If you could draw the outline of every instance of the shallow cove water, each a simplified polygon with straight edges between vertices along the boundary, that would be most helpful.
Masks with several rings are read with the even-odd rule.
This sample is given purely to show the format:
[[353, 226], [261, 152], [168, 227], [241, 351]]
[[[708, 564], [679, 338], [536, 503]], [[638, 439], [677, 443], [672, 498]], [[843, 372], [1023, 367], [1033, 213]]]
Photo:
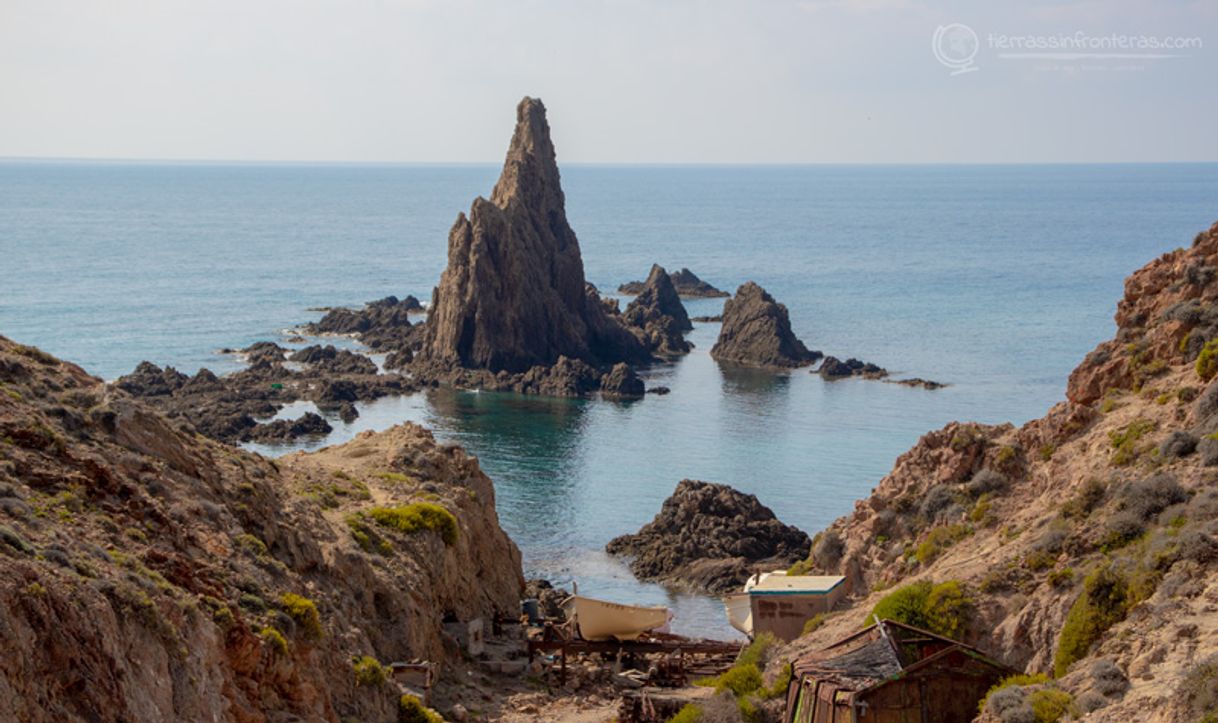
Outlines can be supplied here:
[[[789, 307], [794, 328], [812, 349], [870, 360], [897, 372], [951, 383], [935, 392], [858, 379], [827, 383], [803, 370], [781, 375], [720, 367], [707, 356], [719, 326], [696, 324], [694, 353], [672, 365], [645, 370], [647, 382], [671, 387], [672, 394], [624, 403], [440, 390], [361, 406], [361, 417], [315, 445], [343, 441], [360, 430], [416, 420], [470, 449], [496, 483], [501, 522], [523, 550], [527, 572], [621, 601], [674, 605], [678, 633], [731, 635], [717, 601], [637, 582], [624, 565], [601, 552], [607, 540], [645, 524], [684, 476], [722, 482], [756, 494], [784, 520], [813, 533], [864, 497], [919, 435], [954, 419], [1019, 423], [1038, 416], [1062, 397], [1066, 375], [1089, 349], [1112, 333], [1111, 316], [1125, 276], [1161, 252], [1186, 244], [1218, 216], [1218, 165], [1155, 166], [563, 167], [569, 218], [581, 241], [588, 277], [604, 291], [645, 275], [651, 263], [688, 267], [725, 290], [753, 278]], [[0, 162], [0, 251], [6, 285], [0, 299], [0, 333], [77, 362], [105, 378], [115, 378], [145, 359], [186, 369], [232, 370], [237, 362], [214, 351], [280, 337], [281, 330], [318, 317], [308, 307], [359, 303], [389, 294], [428, 296], [445, 262], [447, 227], [476, 194], [487, 194], [499, 171], [496, 166], [276, 166]], [[689, 301], [690, 315], [716, 313], [722, 300]]]

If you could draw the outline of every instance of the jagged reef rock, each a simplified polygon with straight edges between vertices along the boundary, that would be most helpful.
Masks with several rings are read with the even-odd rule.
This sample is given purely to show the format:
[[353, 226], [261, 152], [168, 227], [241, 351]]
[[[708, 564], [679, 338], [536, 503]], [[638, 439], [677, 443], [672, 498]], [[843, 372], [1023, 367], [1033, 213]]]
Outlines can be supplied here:
[[419, 300], [412, 295], [400, 300], [393, 295], [368, 303], [361, 309], [331, 308], [320, 321], [307, 324], [304, 329], [311, 334], [346, 334], [353, 335], [370, 348], [377, 350], [392, 350], [406, 347], [412, 340], [413, 326], [409, 314], [423, 310]]
[[293, 440], [303, 436], [324, 436], [332, 431], [331, 425], [321, 416], [311, 412], [307, 412], [295, 420], [289, 420], [281, 419], [258, 425], [249, 430], [245, 437], [248, 441], [267, 442], [284, 442]]
[[[730, 297], [729, 293], [720, 290], [701, 279], [689, 269], [684, 267], [668, 276], [675, 289], [680, 296], [690, 298], [719, 298]], [[622, 284], [618, 288], [619, 293], [634, 295], [640, 294], [647, 287], [647, 282], [639, 281], [633, 281]]]
[[468, 215], [460, 214], [449, 235], [448, 264], [434, 293], [419, 360], [431, 368], [456, 367], [521, 374], [538, 365], [553, 365], [563, 356], [597, 366], [645, 360], [650, 356], [637, 337], [603, 305], [594, 290], [587, 289], [578, 239], [567, 222], [559, 173], [543, 104], [538, 100], [526, 97], [517, 107], [517, 122], [502, 173], [489, 199], [476, 198]]
[[116, 387], [147, 402], [172, 419], [186, 423], [205, 436], [225, 442], [286, 440], [292, 438], [294, 428], [301, 434], [319, 434], [322, 427], [309, 420], [308, 428], [273, 423], [259, 426], [259, 421], [272, 417], [286, 404], [301, 400], [311, 400], [325, 413], [337, 413], [347, 422], [358, 416], [354, 403], [418, 390], [417, 382], [397, 374], [379, 374], [374, 363], [365, 356], [330, 346], [312, 346], [293, 355], [305, 368], [298, 371], [287, 368], [283, 362], [283, 350], [272, 344], [260, 342], [255, 362], [245, 369], [220, 377], [203, 368], [192, 378], [170, 367], [162, 369], [149, 362], [142, 362], [132, 373], [116, 380]]
[[631, 556], [630, 568], [640, 579], [664, 581], [716, 593], [738, 589], [756, 571], [784, 568], [807, 555], [811, 544], [807, 535], [793, 526], [784, 524], [753, 495], [740, 492], [726, 485], [684, 479], [677, 486], [674, 494], [663, 503], [660, 513], [637, 533], [614, 538], [605, 548], [610, 554]]
[[688, 352], [691, 346], [683, 337], [684, 332], [692, 330], [692, 324], [667, 272], [658, 265], [653, 265], [646, 284], [635, 299], [631, 301], [623, 315], [626, 323], [640, 330], [648, 347], [652, 352], [662, 356], [672, 356]]
[[811, 364], [823, 356], [819, 351], [809, 351], [792, 332], [787, 308], [773, 299], [767, 292], [754, 282], [747, 282], [738, 289], [736, 295], [725, 303], [722, 326], [718, 339], [710, 353], [716, 360], [751, 366], [790, 368]]
[[[458, 447], [437, 444], [428, 432], [412, 424], [361, 437], [315, 455], [297, 454], [275, 462], [195, 435], [125, 393], [50, 355], [0, 338], [0, 572], [0, 645], [12, 653], [0, 665], [0, 719], [36, 723], [67, 720], [138, 721], [396, 720], [399, 692], [392, 685], [356, 685], [352, 658], [367, 655], [384, 663], [422, 658], [448, 666], [460, 661], [442, 633], [442, 620], [515, 615], [523, 583], [519, 552], [498, 525], [493, 486], [474, 460]], [[426, 501], [448, 510], [454, 525], [399, 529], [377, 523], [369, 511]], [[453, 681], [441, 675], [434, 699], [443, 707]]]
[[827, 356], [817, 371], [823, 377], [827, 379], [837, 379], [854, 376], [858, 376], [870, 379], [877, 379], [887, 377], [888, 371], [877, 365], [852, 358], [843, 361], [833, 356]]

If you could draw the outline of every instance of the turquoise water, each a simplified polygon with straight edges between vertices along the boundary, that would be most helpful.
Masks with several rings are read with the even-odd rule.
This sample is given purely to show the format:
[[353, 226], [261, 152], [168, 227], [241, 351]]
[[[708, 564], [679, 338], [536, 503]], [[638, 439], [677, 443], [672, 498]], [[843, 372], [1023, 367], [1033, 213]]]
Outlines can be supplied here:
[[[719, 368], [707, 355], [718, 326], [697, 324], [694, 353], [675, 365], [647, 371], [648, 381], [672, 387], [672, 394], [627, 404], [438, 391], [366, 405], [352, 426], [335, 420], [331, 442], [410, 418], [466, 445], [496, 482], [502, 523], [523, 549], [528, 572], [580, 583], [582, 591], [628, 601], [673, 603], [678, 631], [723, 635], [730, 633], [714, 601], [637, 583], [622, 565], [599, 552], [610, 538], [645, 524], [683, 476], [724, 482], [756, 494], [785, 520], [812, 532], [853, 507], [922, 433], [954, 419], [1024, 422], [1062, 398], [1066, 375], [1088, 350], [1113, 332], [1111, 317], [1126, 274], [1163, 252], [1185, 244], [1218, 217], [1218, 164], [1076, 166], [564, 167], [569, 219], [581, 239], [588, 277], [605, 291], [644, 275], [652, 262], [688, 267], [724, 289], [754, 278], [790, 308], [794, 328], [810, 347], [871, 360], [895, 371], [951, 383], [935, 393], [868, 381], [825, 382], [806, 372], [776, 375]], [[80, 363], [109, 379], [147, 359], [185, 369], [229, 370], [234, 362], [214, 350], [279, 336], [283, 330], [318, 316], [307, 307], [358, 303], [389, 294], [428, 296], [445, 262], [447, 228], [476, 194], [488, 194], [499, 170], [491, 166], [295, 166], [32, 163], [0, 162], [0, 258], [4, 266], [0, 332]], [[692, 315], [717, 312], [720, 299], [689, 302]]]

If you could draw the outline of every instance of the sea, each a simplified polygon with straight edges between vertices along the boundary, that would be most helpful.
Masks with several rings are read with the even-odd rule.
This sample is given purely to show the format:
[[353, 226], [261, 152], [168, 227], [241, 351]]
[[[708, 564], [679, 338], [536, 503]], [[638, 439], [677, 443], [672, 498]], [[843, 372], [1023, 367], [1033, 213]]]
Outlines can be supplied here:
[[[621, 602], [670, 605], [676, 633], [734, 638], [718, 599], [637, 581], [623, 561], [604, 554], [604, 544], [649, 522], [682, 478], [722, 482], [755, 495], [784, 521], [813, 534], [863, 499], [921, 434], [955, 420], [1023, 424], [1062, 399], [1067, 375], [1090, 349], [1114, 333], [1113, 315], [1126, 275], [1162, 253], [1187, 245], [1218, 218], [1218, 164], [1116, 165], [968, 165], [654, 166], [562, 165], [568, 217], [579, 238], [588, 279], [611, 297], [622, 282], [644, 278], [653, 262], [672, 270], [685, 266], [724, 290], [754, 279], [789, 308], [793, 328], [810, 348], [880, 364], [900, 377], [918, 376], [950, 385], [933, 391], [859, 379], [827, 382], [806, 370], [771, 373], [721, 367], [708, 356], [719, 325], [696, 323], [688, 357], [644, 372], [647, 384], [668, 386], [672, 393], [631, 402], [557, 399], [436, 389], [360, 405], [360, 417], [320, 441], [255, 449], [269, 456], [343, 441], [362, 431], [413, 420], [468, 448], [495, 482], [501, 523], [522, 550], [527, 575]], [[0, 160], [0, 334], [71, 360], [110, 380], [147, 360], [184, 371], [232, 372], [241, 362], [218, 351], [262, 340], [284, 341], [294, 327], [320, 317], [317, 306], [356, 305], [392, 294], [428, 299], [446, 262], [447, 230], [477, 195], [490, 195], [498, 165], [251, 164]], [[690, 315], [718, 314], [722, 299], [688, 300]], [[306, 404], [286, 409], [282, 416], [299, 416]]]

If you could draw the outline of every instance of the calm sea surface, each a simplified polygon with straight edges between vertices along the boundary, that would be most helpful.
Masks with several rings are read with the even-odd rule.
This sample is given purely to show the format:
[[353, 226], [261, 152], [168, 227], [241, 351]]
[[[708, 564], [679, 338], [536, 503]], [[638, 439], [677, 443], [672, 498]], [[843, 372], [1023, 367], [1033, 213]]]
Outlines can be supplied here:
[[[677, 632], [729, 636], [718, 602], [636, 582], [624, 566], [601, 552], [606, 541], [648, 522], [682, 477], [719, 481], [756, 494], [784, 520], [812, 533], [852, 508], [921, 434], [954, 419], [1019, 423], [1040, 415], [1063, 395], [1066, 375], [1088, 350], [1113, 332], [1112, 314], [1126, 275], [1162, 252], [1184, 245], [1218, 218], [1218, 164], [1073, 166], [563, 167], [569, 218], [581, 241], [588, 278], [606, 291], [645, 275], [651, 263], [688, 267], [725, 290], [755, 279], [789, 307], [794, 328], [811, 348], [870, 360], [897, 372], [951, 383], [933, 392], [868, 381], [823, 382], [806, 371], [777, 375], [722, 369], [707, 356], [719, 327], [699, 324], [690, 337], [697, 347], [686, 360], [648, 373], [650, 383], [671, 386], [671, 395], [624, 403], [437, 391], [364, 405], [352, 426], [333, 419], [332, 443], [364, 430], [413, 419], [468, 447], [496, 482], [501, 522], [524, 551], [527, 573], [580, 584], [582, 593], [675, 606]], [[186, 370], [231, 371], [234, 363], [215, 349], [282, 337], [283, 330], [318, 317], [308, 307], [361, 303], [390, 294], [428, 297], [445, 263], [447, 228], [476, 195], [488, 195], [499, 171], [495, 166], [358, 166], [59, 163], [0, 162], [0, 334], [44, 348], [110, 379], [146, 359]], [[720, 299], [688, 302], [691, 315], [717, 313]]]

